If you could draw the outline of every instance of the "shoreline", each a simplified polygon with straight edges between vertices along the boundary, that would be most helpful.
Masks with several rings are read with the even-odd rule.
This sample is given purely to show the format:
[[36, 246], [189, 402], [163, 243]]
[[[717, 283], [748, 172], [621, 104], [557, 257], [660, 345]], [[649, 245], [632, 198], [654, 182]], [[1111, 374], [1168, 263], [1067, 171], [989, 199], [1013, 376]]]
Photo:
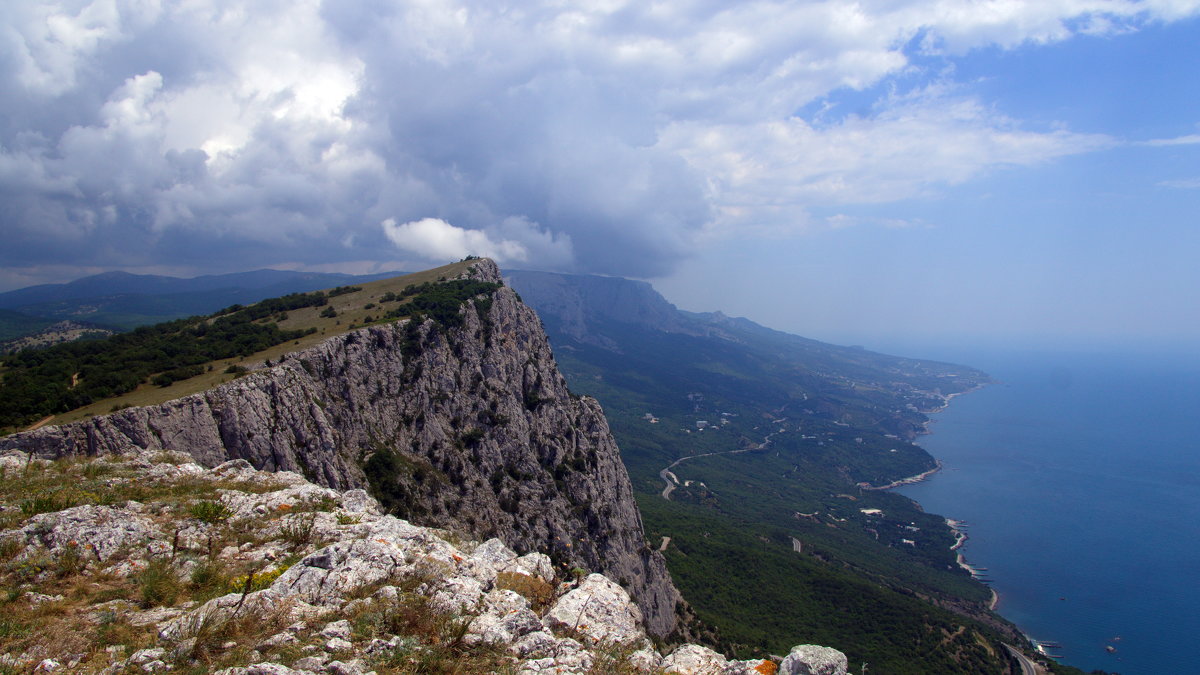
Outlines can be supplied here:
[[[968, 562], [961, 550], [969, 539], [969, 534], [963, 530], [967, 523], [947, 517], [944, 521], [954, 535], [955, 541], [949, 549], [956, 552], [956, 564], [962, 569], [968, 572], [973, 579], [987, 586], [990, 596], [986, 605], [989, 611], [995, 612], [1000, 602], [1000, 594], [988, 584], [985, 576], [986, 568], [978, 568]], [[937, 467], [924, 473], [894, 482], [885, 487], [875, 487], [859, 486], [865, 489], [888, 489], [922, 482], [942, 469], [943, 465], [940, 459], [934, 458]], [[980, 390], [993, 382], [984, 382], [964, 391], [943, 395], [943, 403], [935, 409], [922, 412], [928, 416], [945, 411], [954, 398]], [[930, 427], [937, 420], [929, 419], [922, 425], [921, 435], [929, 435], [933, 433]]]
[[[948, 408], [952, 400], [957, 397], [975, 392], [989, 385], [994, 383], [994, 380], [977, 384], [973, 387], [961, 392], [957, 392], [946, 395], [941, 395], [943, 400], [940, 406], [927, 410], [920, 410], [921, 413], [927, 416], [942, 412]], [[933, 433], [929, 426], [936, 420], [928, 419], [921, 426], [921, 430], [917, 435], [930, 435]]]
[[858, 483], [858, 487], [864, 490], [887, 490], [903, 486], [910, 485], [922, 482], [943, 469], [943, 466], [940, 460], [934, 458], [935, 463], [934, 467], [922, 473], [909, 477], [903, 478], [883, 486], [875, 486], [868, 483]]

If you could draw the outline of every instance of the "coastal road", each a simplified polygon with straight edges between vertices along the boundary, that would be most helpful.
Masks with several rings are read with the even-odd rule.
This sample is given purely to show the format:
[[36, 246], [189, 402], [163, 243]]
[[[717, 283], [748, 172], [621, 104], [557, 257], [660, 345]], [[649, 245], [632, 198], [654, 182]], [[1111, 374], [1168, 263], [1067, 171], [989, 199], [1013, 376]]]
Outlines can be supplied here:
[[1018, 661], [1021, 671], [1021, 675], [1043, 675], [1042, 669], [1030, 659], [1024, 655], [1021, 651], [1010, 645], [1005, 643], [1004, 646], [1014, 658]]
[[664, 489], [661, 494], [664, 499], [669, 501], [671, 492], [676, 488], [676, 482], [672, 479], [674, 475], [671, 473], [671, 469], [684, 461], [701, 457], [730, 454], [738, 454], [756, 450], [765, 449], [769, 444], [772, 437], [779, 432], [773, 432], [765, 436], [761, 443], [736, 450], [701, 454], [689, 456], [678, 459], [668, 466], [660, 471], [660, 478], [664, 481], [665, 485]]

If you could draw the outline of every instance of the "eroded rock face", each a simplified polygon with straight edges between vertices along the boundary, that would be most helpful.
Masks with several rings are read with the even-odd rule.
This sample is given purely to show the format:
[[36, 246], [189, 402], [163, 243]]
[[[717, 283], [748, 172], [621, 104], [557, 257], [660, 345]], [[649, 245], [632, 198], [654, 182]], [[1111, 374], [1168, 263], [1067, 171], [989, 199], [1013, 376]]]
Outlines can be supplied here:
[[[560, 564], [602, 572], [631, 591], [642, 611], [648, 632], [663, 637], [675, 631], [678, 598], [661, 555], [647, 545], [627, 474], [598, 402], [570, 395], [536, 314], [509, 289], [501, 287], [488, 302], [464, 305], [462, 328], [447, 330], [429, 321], [412, 330], [405, 321], [358, 329], [283, 358], [282, 362], [216, 388], [156, 406], [129, 409], [58, 427], [48, 427], [0, 439], [0, 451], [19, 450], [43, 457], [165, 451], [184, 452], [210, 468], [232, 459], [244, 459], [255, 469], [296, 472], [321, 485], [338, 490], [368, 488], [392, 512], [424, 525], [453, 528], [479, 538], [500, 537], [519, 553], [542, 552]], [[473, 278], [499, 282], [499, 269], [488, 259], [474, 265]]]

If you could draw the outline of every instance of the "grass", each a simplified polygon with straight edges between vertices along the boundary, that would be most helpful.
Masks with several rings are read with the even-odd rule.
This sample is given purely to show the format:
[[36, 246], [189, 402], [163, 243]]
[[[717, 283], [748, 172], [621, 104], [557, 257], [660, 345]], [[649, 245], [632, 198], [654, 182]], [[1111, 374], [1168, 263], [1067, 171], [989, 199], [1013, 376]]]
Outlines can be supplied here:
[[497, 576], [494, 587], [499, 590], [511, 590], [525, 598], [530, 604], [531, 609], [540, 615], [545, 612], [553, 602], [555, 597], [555, 589], [554, 585], [536, 577], [516, 572], [500, 572]]
[[480, 675], [487, 673], [515, 673], [511, 660], [500, 648], [488, 646], [469, 646], [462, 641], [469, 625], [468, 620], [455, 614], [441, 611], [432, 606], [429, 597], [414, 591], [423, 579], [414, 577], [400, 582], [404, 585], [396, 602], [371, 601], [348, 616], [357, 639], [386, 638], [395, 635], [407, 637], [396, 648], [377, 657], [371, 665], [380, 675], [398, 675], [402, 673], [418, 673]]
[[[366, 305], [379, 303], [387, 293], [397, 294], [409, 286], [457, 277], [477, 261], [463, 261], [412, 274], [360, 284], [360, 290], [331, 297], [326, 307], [311, 307], [287, 311], [287, 318], [277, 322], [282, 330], [317, 328], [316, 333], [256, 353], [248, 357], [226, 359], [213, 362], [202, 374], [161, 387], [151, 384], [144, 384], [126, 394], [94, 402], [90, 405], [56, 416], [50, 424], [62, 424], [128, 407], [153, 405], [210, 389], [235, 378], [238, 373], [227, 373], [228, 368], [237, 367], [253, 370], [268, 361], [275, 362], [286, 354], [313, 346], [329, 338], [371, 323], [382, 323], [377, 318], [401, 303], [391, 302], [366, 310]], [[324, 317], [319, 314], [327, 307], [334, 309], [335, 317]]]
[[[285, 486], [185, 477], [167, 481], [141, 481], [132, 465], [118, 458], [90, 459], [73, 458], [49, 462], [37, 460], [18, 470], [0, 473], [0, 502], [9, 518], [4, 527], [18, 527], [34, 513], [45, 513], [73, 503], [120, 504], [132, 499], [145, 504], [143, 512], [168, 534], [183, 518], [195, 518], [208, 524], [208, 552], [181, 550], [152, 557], [139, 572], [124, 578], [100, 570], [100, 563], [83, 546], [70, 544], [55, 551], [26, 550], [22, 539], [11, 536], [0, 539], [0, 587], [9, 591], [0, 595], [0, 654], [85, 655], [72, 672], [97, 672], [112, 662], [107, 648], [114, 647], [124, 656], [155, 643], [155, 626], [134, 626], [125, 608], [171, 607], [187, 601], [201, 603], [225, 593], [265, 588], [301, 557], [296, 553], [263, 573], [258, 563], [221, 560], [214, 554], [226, 545], [262, 536], [264, 522], [256, 519], [233, 519], [232, 514], [217, 498], [221, 489], [261, 492]], [[198, 657], [202, 673], [214, 665], [244, 663], [249, 654], [225, 646], [232, 635], [242, 636], [238, 644], [263, 631], [276, 631], [281, 627], [262, 617], [244, 617], [238, 620], [197, 626], [199, 638], [191, 652]], [[131, 548], [103, 561], [106, 566], [139, 552]], [[26, 591], [42, 594], [50, 599], [35, 600]], [[302, 521], [316, 516], [289, 516]], [[13, 507], [28, 502], [23, 511]]]
[[231, 514], [230, 510], [222, 502], [204, 500], [189, 505], [188, 511], [191, 516], [203, 522], [211, 525], [227, 521]]
[[[225, 506], [218, 501], [221, 489], [226, 489], [258, 494], [280, 489], [282, 484], [271, 483], [261, 484], [239, 480], [224, 480], [214, 481], [196, 477], [162, 483], [134, 479], [136, 472], [118, 457], [98, 459], [65, 458], [49, 462], [37, 460], [20, 469], [0, 473], [0, 502], [17, 505], [19, 509], [0, 512], [0, 526], [6, 529], [16, 527], [29, 518], [42, 513], [54, 512], [80, 505], [118, 505], [131, 500], [142, 502], [153, 501], [174, 507], [205, 522], [220, 523], [230, 516]], [[175, 456], [163, 455], [163, 459], [175, 460]], [[3, 557], [3, 544], [0, 544], [0, 557]]]
[[174, 605], [184, 591], [185, 587], [171, 561], [165, 558], [154, 558], [136, 578], [140, 593], [141, 607], [146, 608]]

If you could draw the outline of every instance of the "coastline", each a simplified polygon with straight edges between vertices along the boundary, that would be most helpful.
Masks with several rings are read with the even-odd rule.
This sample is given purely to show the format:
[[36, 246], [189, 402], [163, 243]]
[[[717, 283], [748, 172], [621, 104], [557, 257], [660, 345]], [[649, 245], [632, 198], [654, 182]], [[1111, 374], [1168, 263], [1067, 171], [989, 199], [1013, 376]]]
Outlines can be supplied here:
[[[928, 410], [919, 410], [923, 415], [932, 415], [946, 410], [953, 399], [963, 395], [973, 393], [995, 382], [989, 379], [989, 381], [977, 384], [969, 389], [959, 392], [943, 395], [939, 394], [943, 399], [941, 405]], [[917, 435], [928, 435], [933, 433], [928, 426], [936, 420], [928, 419], [921, 426], [921, 432]]]
[[925, 472], [898, 480], [883, 486], [875, 486], [868, 483], [858, 483], [858, 487], [864, 490], [887, 490], [907, 485], [923, 482], [936, 473], [942, 470], [943, 466], [940, 460], [935, 458], [935, 466]]
[[[955, 541], [950, 550], [956, 552], [956, 564], [969, 573], [972, 578], [987, 585], [990, 595], [987, 605], [988, 611], [995, 611], [1000, 601], [1000, 594], [987, 583], [986, 568], [976, 567], [967, 561], [961, 550], [969, 539], [969, 535], [965, 530], [967, 523], [950, 518], [945, 518], [946, 524], [953, 533]], [[876, 490], [884, 490], [922, 482], [941, 470], [943, 465], [940, 459], [934, 458], [936, 466], [932, 469], [921, 474], [896, 481], [886, 486], [877, 487], [860, 484], [861, 489]], [[934, 409], [922, 412], [928, 416], [946, 410], [954, 398], [980, 390], [993, 381], [984, 382], [964, 391], [943, 395], [943, 404]], [[933, 433], [929, 426], [936, 420], [928, 419], [922, 426], [922, 435]]]

